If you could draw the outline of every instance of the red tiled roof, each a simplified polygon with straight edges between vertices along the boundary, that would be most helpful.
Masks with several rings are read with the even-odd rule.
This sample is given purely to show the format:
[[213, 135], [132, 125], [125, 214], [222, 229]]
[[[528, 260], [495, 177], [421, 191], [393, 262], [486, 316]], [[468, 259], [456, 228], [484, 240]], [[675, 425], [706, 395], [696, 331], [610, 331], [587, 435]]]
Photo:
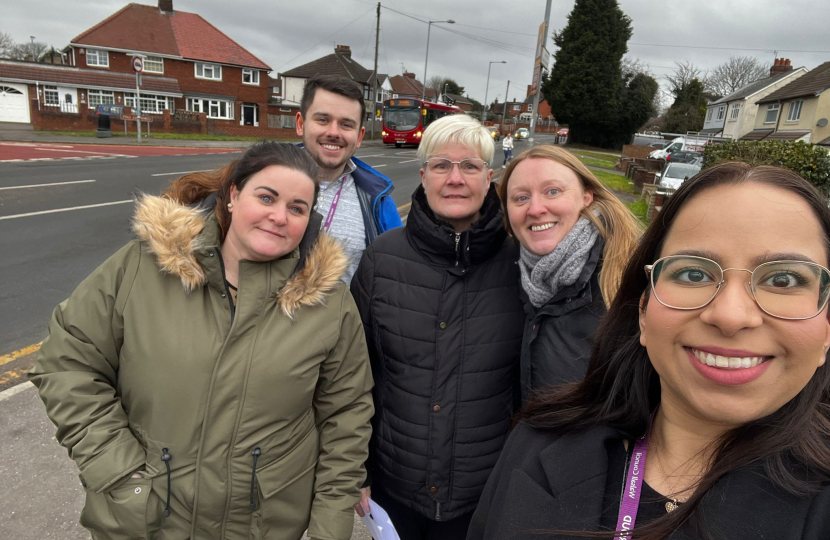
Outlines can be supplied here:
[[155, 6], [130, 3], [119, 11], [82, 33], [70, 42], [74, 44], [178, 56], [188, 59], [205, 61], [271, 70], [270, 67], [198, 15], [181, 11], [169, 12], [162, 12]]
[[[394, 94], [405, 95], [414, 95], [420, 97], [423, 89], [422, 83], [416, 79], [402, 75], [396, 75], [389, 78]], [[426, 97], [433, 98], [435, 93], [434, 89], [430, 88], [426, 88]]]
[[[57, 65], [31, 63], [0, 60], [0, 79], [12, 79], [34, 83], [47, 84], [63, 84], [82, 87], [99, 87], [130, 91], [135, 91], [135, 74], [111, 72]], [[178, 95], [183, 95], [176, 79], [161, 77], [142, 75], [141, 91], [160, 92]]]

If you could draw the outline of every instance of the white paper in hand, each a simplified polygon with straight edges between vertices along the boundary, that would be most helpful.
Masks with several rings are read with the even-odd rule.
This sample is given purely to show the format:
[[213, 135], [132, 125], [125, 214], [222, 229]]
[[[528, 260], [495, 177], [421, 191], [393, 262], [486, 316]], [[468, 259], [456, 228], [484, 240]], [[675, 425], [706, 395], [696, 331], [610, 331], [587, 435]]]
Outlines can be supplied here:
[[401, 540], [393, 525], [386, 511], [370, 498], [369, 501], [371, 512], [362, 517], [362, 521], [372, 536], [374, 540]]

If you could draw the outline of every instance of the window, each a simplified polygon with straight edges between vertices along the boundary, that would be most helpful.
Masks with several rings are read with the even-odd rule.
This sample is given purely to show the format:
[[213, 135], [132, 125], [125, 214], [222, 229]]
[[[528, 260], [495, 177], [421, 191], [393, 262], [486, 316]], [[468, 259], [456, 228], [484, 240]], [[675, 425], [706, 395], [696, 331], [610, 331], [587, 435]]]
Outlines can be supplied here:
[[87, 66], [108, 67], [108, 53], [106, 50], [88, 49], [86, 51], [86, 62]]
[[187, 98], [187, 110], [197, 112], [202, 112], [207, 113], [207, 118], [218, 119], [225, 119], [232, 120], [234, 117], [234, 109], [233, 102], [218, 100], [212, 100], [196, 98]]
[[512, 110], [515, 111], [519, 111], [521, 108], [521, 106], [517, 104], [515, 106], [514, 104]]
[[164, 67], [163, 58], [159, 57], [151, 56], [147, 56], [144, 60], [144, 72], [153, 73], [164, 74]]
[[799, 121], [803, 103], [803, 99], [798, 101], [794, 101], [790, 103], [788, 113], [787, 122], [795, 122]]
[[528, 108], [527, 112], [532, 112], [533, 110], [533, 106], [532, 104], [528, 104]]
[[195, 63], [195, 74], [196, 78], [218, 80], [222, 80], [222, 70], [220, 65], [203, 63]]
[[373, 87], [368, 85], [364, 85], [364, 99], [367, 100], [372, 100], [373, 96]]
[[259, 75], [259, 71], [250, 69], [242, 69], [242, 82], [245, 84], [255, 85], [259, 85], [260, 78]]
[[296, 129], [296, 117], [293, 115], [283, 115], [279, 117], [280, 119], [280, 127], [286, 129]]
[[727, 106], [723, 105], [718, 108], [717, 113], [717, 120], [721, 120], [724, 118], [726, 107]]
[[741, 103], [737, 103], [732, 106], [732, 108], [730, 120], [735, 120], [738, 118], [740, 111], [741, 107]]
[[91, 89], [87, 91], [88, 97], [88, 107], [91, 109], [100, 104], [115, 104], [114, 95], [113, 91], [97, 90]]
[[714, 109], [710, 108], [707, 113], [706, 122], [707, 122], [711, 121], [713, 112], [713, 110]]
[[59, 95], [56, 86], [44, 86], [44, 104], [52, 106], [59, 106]]
[[779, 108], [780, 110], [780, 104], [776, 103], [777, 104], [772, 104], [768, 105], [765, 118], [764, 123], [775, 123], [777, 119]]
[[[150, 94], [143, 94], [142, 92], [140, 100], [140, 108], [142, 113], [147, 113], [160, 114], [166, 109], [171, 110], [175, 107], [169, 102], [172, 98], [168, 101], [168, 98], [164, 96], [158, 96]], [[132, 108], [135, 114], [136, 108], [136, 93], [124, 93], [124, 104]]]

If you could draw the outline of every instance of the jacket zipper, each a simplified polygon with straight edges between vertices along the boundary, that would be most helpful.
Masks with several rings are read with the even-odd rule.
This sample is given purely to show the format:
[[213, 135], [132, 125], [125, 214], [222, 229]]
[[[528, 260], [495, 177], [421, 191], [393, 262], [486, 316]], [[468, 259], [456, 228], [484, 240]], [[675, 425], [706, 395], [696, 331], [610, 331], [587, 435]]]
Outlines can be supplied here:
[[226, 284], [225, 273], [225, 269], [222, 255], [220, 249], [216, 246], [215, 250], [218, 256], [219, 261], [223, 279], [223, 285], [229, 304], [231, 316], [231, 322], [232, 324], [234, 319], [235, 313], [235, 307], [231, 293]]
[[455, 235], [455, 247], [456, 257], [455, 266], [458, 266], [460, 257], [459, 248], [461, 233], [456, 232]]
[[437, 501], [436, 502], [436, 508], [435, 517], [435, 521], [441, 521], [441, 515], [440, 511], [441, 503]]

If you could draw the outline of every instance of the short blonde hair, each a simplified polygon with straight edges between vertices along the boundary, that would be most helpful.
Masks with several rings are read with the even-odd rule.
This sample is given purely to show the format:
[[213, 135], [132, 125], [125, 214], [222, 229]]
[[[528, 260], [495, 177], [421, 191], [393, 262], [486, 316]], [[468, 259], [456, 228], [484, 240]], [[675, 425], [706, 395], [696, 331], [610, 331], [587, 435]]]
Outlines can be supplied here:
[[432, 122], [425, 131], [417, 152], [418, 159], [422, 163], [433, 157], [445, 147], [451, 144], [458, 144], [468, 147], [476, 153], [491, 166], [494, 154], [494, 145], [492, 137], [480, 122], [464, 114], [453, 114], [441, 118]]

